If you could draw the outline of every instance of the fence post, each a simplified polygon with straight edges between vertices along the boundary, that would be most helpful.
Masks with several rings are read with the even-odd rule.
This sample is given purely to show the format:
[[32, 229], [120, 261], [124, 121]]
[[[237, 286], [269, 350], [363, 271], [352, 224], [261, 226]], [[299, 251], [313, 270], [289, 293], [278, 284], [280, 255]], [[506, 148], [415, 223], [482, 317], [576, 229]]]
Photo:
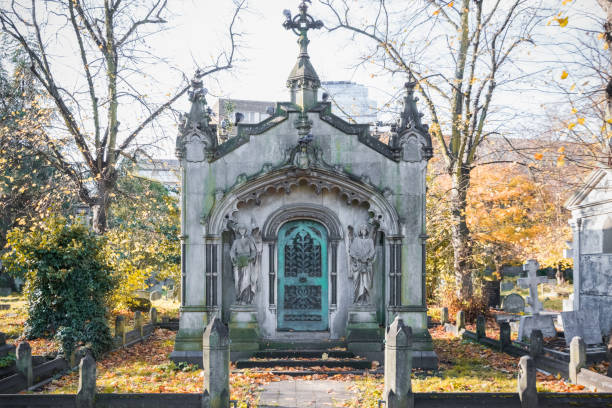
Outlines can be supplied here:
[[411, 389], [412, 355], [412, 328], [404, 325], [403, 320], [396, 316], [394, 320], [387, 330], [385, 341], [385, 349], [384, 392], [383, 397], [386, 402], [386, 408], [414, 408], [414, 396]]
[[443, 307], [441, 310], [441, 325], [443, 326], [447, 323], [449, 323], [449, 318], [448, 309], [447, 307]]
[[79, 366], [79, 379], [78, 388], [76, 396], [76, 408], [93, 408], [94, 404], [96, 388], [96, 363], [89, 351], [81, 360]]
[[529, 351], [529, 355], [535, 359], [539, 355], [543, 354], [543, 335], [541, 329], [533, 329], [530, 334]]
[[569, 372], [569, 376], [571, 383], [578, 384], [577, 378], [580, 370], [586, 366], [586, 346], [582, 338], [576, 335], [570, 342], [570, 353]]
[[156, 308], [152, 307], [150, 311], [150, 321], [152, 325], [157, 325], [158, 315]]
[[538, 408], [538, 397], [536, 385], [536, 370], [535, 361], [529, 356], [522, 356], [519, 361], [518, 380], [518, 392], [522, 408]]
[[484, 316], [480, 314], [477, 318], [476, 323], [476, 332], [477, 340], [479, 340], [486, 337], [486, 321]]
[[138, 331], [140, 337], [143, 337], [143, 317], [141, 311], [136, 311], [135, 314], [134, 319], [135, 317], [134, 325], [134, 329]]
[[16, 367], [19, 373], [26, 377], [27, 385], [29, 387], [33, 385], [33, 374], [32, 359], [31, 348], [28, 342], [21, 342], [16, 349]]
[[464, 311], [461, 310], [457, 312], [456, 317], [456, 329], [458, 334], [461, 335], [460, 331], [465, 329], [465, 315]]
[[500, 351], [504, 351], [511, 343], [511, 330], [509, 322], [505, 321], [500, 323], [500, 334], [499, 338], [500, 344]]
[[203, 407], [208, 408], [224, 408], [229, 407], [229, 365], [230, 367], [229, 333], [228, 329], [221, 321], [218, 317], [214, 317], [212, 321], [207, 326], [203, 336], [203, 358], [204, 384]]
[[115, 320], [115, 342], [118, 347], [123, 346], [125, 343], [125, 318], [122, 316], [117, 316]]

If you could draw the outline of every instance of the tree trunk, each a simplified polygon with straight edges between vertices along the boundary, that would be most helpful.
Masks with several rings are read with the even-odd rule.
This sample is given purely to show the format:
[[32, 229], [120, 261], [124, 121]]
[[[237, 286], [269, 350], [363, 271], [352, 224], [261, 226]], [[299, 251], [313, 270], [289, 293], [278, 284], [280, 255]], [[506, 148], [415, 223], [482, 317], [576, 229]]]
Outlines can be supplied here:
[[[606, 14], [606, 21], [603, 26], [606, 44], [607, 43], [609, 52], [612, 57], [612, 0], [598, 0], [601, 7]], [[612, 78], [610, 78], [605, 90], [606, 101], [605, 110], [605, 118], [608, 131], [612, 131]], [[612, 167], [612, 139], [610, 139], [608, 149], [608, 165]]]
[[468, 169], [461, 169], [455, 171], [452, 176], [451, 205], [451, 217], [452, 221], [451, 226], [452, 233], [451, 237], [454, 253], [454, 265], [455, 277], [457, 288], [457, 295], [459, 299], [468, 300], [472, 298], [473, 290], [471, 275], [471, 253], [472, 251], [469, 231], [466, 220], [467, 197], [467, 193], [470, 182], [470, 174]]
[[92, 228], [96, 234], [104, 234], [107, 229], [107, 218], [110, 201], [111, 192], [116, 191], [116, 184], [117, 176], [114, 168], [106, 167], [102, 177], [97, 183], [97, 195], [94, 204], [91, 206], [92, 210]]

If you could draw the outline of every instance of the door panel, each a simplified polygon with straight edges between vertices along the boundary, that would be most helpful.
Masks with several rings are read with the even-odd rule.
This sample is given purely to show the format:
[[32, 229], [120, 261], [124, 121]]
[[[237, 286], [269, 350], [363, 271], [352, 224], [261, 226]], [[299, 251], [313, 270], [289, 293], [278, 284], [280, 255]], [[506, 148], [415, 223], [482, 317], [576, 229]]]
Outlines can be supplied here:
[[328, 329], [328, 289], [327, 266], [327, 231], [322, 225], [313, 221], [303, 220], [289, 222], [283, 225], [279, 231], [278, 244], [278, 330], [311, 331], [320, 331]]

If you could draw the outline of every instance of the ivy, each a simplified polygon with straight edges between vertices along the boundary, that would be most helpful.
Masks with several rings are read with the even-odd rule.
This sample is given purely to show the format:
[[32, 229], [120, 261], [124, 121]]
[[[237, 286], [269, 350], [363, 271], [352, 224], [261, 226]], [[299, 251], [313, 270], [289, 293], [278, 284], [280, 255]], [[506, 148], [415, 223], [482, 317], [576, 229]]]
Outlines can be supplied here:
[[67, 356], [77, 347], [83, 345], [90, 348], [96, 357], [110, 348], [112, 341], [106, 318], [108, 301], [115, 282], [110, 269], [102, 255], [103, 239], [96, 236], [85, 227], [77, 223], [71, 224], [63, 217], [55, 217], [28, 230], [20, 228], [11, 230], [7, 237], [9, 250], [3, 257], [3, 262], [10, 274], [26, 276], [26, 292], [29, 316], [25, 324], [24, 333], [27, 338], [50, 338], [54, 337], [60, 341], [62, 353]]

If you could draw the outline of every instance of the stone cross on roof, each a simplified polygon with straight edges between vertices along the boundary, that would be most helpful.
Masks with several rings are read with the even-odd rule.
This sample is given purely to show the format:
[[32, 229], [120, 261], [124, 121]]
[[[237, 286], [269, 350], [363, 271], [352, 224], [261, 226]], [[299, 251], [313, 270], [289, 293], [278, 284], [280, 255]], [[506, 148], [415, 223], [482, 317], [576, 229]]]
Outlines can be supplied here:
[[309, 42], [307, 34], [309, 30], [323, 28], [323, 22], [315, 19], [307, 13], [309, 0], [303, 0], [299, 7], [300, 13], [292, 17], [290, 10], [284, 10], [285, 20], [283, 26], [288, 30], [292, 30], [298, 37], [298, 43], [300, 47], [300, 52], [298, 59], [287, 80], [287, 85], [291, 93], [291, 101], [301, 107], [305, 111], [316, 104], [317, 100], [317, 91], [321, 84], [318, 76], [310, 61], [307, 49]]
[[548, 279], [544, 276], [539, 277], [536, 275], [539, 268], [539, 263], [533, 259], [529, 259], [523, 266], [523, 270], [528, 273], [528, 278], [518, 278], [518, 285], [522, 288], [529, 288], [530, 295], [527, 299], [527, 303], [531, 306], [531, 313], [536, 314], [543, 310], [543, 306], [538, 297], [538, 285], [547, 283]]

